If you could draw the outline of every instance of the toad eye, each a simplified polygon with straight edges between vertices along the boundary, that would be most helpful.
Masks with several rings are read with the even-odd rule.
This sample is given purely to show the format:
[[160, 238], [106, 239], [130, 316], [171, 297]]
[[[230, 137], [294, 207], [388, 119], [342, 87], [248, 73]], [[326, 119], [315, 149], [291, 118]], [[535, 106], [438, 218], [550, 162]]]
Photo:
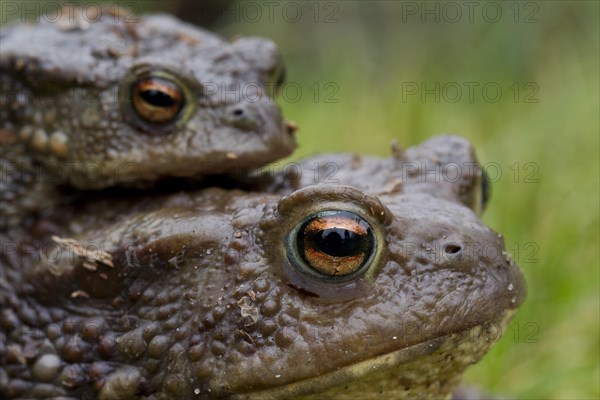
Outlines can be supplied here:
[[273, 251], [267, 251], [271, 265], [276, 266], [274, 272], [278, 274], [290, 288], [297, 290], [303, 295], [322, 299], [324, 301], [342, 301], [364, 295], [375, 288], [374, 282], [387, 261], [387, 228], [393, 221], [391, 212], [374, 196], [349, 186], [337, 185], [315, 185], [302, 188], [282, 198], [278, 203], [274, 213], [269, 209], [266, 216], [265, 243], [273, 243]]
[[375, 248], [375, 240], [373, 232], [368, 222], [358, 215], [348, 211], [322, 211], [311, 216], [298, 226], [295, 235], [295, 242], [297, 254], [302, 260], [309, 272], [325, 278], [332, 277], [352, 277], [361, 272], [368, 267]]
[[279, 88], [284, 84], [286, 77], [286, 71], [285, 67], [282, 63], [280, 66], [273, 71], [273, 79], [277, 88]]
[[131, 96], [131, 102], [136, 113], [143, 119], [148, 122], [156, 124], [164, 124], [173, 121], [179, 114], [185, 103], [185, 98], [182, 89], [175, 83], [165, 78], [159, 77], [148, 77], [140, 80], [132, 85]]
[[482, 169], [481, 176], [481, 199], [480, 203], [481, 203], [480, 207], [482, 212], [484, 210], [488, 202], [491, 195], [491, 187], [489, 179], [484, 169]]
[[270, 94], [277, 95], [281, 89], [281, 88], [285, 82], [286, 76], [286, 70], [285, 65], [281, 62], [268, 72], [265, 80]]

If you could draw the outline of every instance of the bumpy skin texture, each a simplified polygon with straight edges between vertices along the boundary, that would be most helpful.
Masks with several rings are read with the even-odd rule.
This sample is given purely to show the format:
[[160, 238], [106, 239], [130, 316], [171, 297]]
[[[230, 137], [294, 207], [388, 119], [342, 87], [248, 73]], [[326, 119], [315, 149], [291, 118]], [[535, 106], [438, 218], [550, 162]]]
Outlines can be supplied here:
[[[440, 137], [384, 160], [341, 155], [316, 157], [297, 164], [299, 173], [259, 179], [248, 184], [254, 191], [211, 188], [197, 191], [126, 199], [101, 199], [56, 211], [14, 249], [1, 253], [5, 274], [0, 282], [1, 326], [5, 338], [0, 348], [0, 387], [4, 397], [52, 397], [116, 399], [279, 398], [439, 398], [450, 396], [465, 368], [481, 358], [525, 297], [525, 284], [519, 269], [505, 253], [502, 237], [483, 224], [471, 207], [481, 190], [481, 170], [477, 167], [452, 181], [424, 173], [426, 166], [476, 162], [469, 143], [457, 137]], [[376, 239], [367, 269], [345, 281], [307, 275], [298, 261], [290, 235], [311, 214], [326, 210], [349, 210], [367, 221]], [[335, 182], [314, 181], [314, 162], [336, 162]], [[65, 245], [67, 236], [76, 239], [78, 244]], [[58, 236], [51, 247], [50, 235]]]
[[[52, 206], [62, 195], [55, 189], [60, 185], [69, 185], [81, 189], [97, 189], [117, 185], [139, 185], [167, 177], [184, 176], [200, 177], [212, 174], [245, 172], [290, 154], [295, 146], [294, 127], [283, 122], [279, 109], [272, 98], [283, 78], [284, 70], [280, 54], [272, 41], [258, 38], [239, 38], [231, 42], [166, 15], [133, 16], [104, 14], [96, 21], [69, 21], [67, 10], [59, 22], [41, 22], [35, 25], [17, 24], [2, 28], [0, 54], [0, 134], [2, 173], [1, 187], [2, 213], [0, 226], [17, 225], [28, 214]], [[163, 79], [144, 88], [165, 90], [164, 79], [178, 87], [182, 107], [171, 119], [160, 119], [160, 114], [146, 104], [140, 113], [134, 99], [136, 84], [147, 78]], [[153, 101], [166, 101], [155, 96]]]

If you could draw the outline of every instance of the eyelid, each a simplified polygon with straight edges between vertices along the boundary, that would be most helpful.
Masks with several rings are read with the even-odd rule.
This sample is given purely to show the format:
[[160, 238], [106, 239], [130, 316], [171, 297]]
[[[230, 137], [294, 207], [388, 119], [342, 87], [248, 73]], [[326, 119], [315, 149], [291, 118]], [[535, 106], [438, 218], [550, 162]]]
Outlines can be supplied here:
[[[392, 214], [379, 200], [376, 196], [371, 195], [350, 186], [340, 185], [327, 186], [321, 185], [308, 186], [296, 191], [280, 200], [277, 206], [277, 210], [279, 214], [297, 218], [308, 215], [313, 211], [315, 212], [326, 209], [328, 203], [335, 204], [343, 204], [343, 209], [356, 210], [359, 215], [364, 215], [368, 220], [371, 219], [382, 225], [386, 225], [390, 223], [392, 219]], [[304, 207], [304, 212], [297, 206], [300, 204]]]

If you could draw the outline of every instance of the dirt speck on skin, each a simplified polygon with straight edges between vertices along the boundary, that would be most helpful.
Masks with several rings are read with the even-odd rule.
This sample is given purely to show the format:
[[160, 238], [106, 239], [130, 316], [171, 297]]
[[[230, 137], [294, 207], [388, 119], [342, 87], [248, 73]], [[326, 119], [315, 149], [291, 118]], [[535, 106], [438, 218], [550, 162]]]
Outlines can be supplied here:
[[57, 236], [52, 236], [52, 240], [61, 247], [75, 255], [84, 259], [84, 267], [89, 270], [94, 271], [97, 269], [97, 264], [101, 264], [114, 269], [113, 259], [111, 254], [105, 251], [94, 248], [93, 251], [75, 239], [67, 238], [61, 238]]
[[245, 317], [249, 317], [255, 324], [258, 319], [259, 315], [259, 311], [250, 296], [243, 296], [237, 303], [240, 308], [241, 316], [245, 318]]

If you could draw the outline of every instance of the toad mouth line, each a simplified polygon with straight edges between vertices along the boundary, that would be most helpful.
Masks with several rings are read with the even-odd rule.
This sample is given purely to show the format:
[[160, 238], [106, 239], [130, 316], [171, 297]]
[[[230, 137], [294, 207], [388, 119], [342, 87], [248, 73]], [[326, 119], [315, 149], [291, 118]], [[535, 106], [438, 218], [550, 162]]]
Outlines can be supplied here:
[[[455, 347], [455, 342], [475, 342], [479, 340], [487, 341], [484, 325], [480, 324], [475, 326], [429, 340], [425, 342], [407, 347], [366, 360], [342, 367], [336, 370], [325, 374], [300, 381], [277, 387], [233, 396], [234, 399], [270, 399], [295, 398], [313, 394], [319, 396], [331, 390], [340, 389], [349, 394], [353, 393], [352, 386], [367, 377], [417, 361], [424, 360], [438, 351], [444, 352]], [[517, 310], [507, 310], [495, 323], [491, 322], [493, 326], [505, 326]], [[471, 354], [468, 365], [477, 361], [481, 358]], [[474, 347], [478, 347], [476, 343], [472, 343]], [[486, 351], [482, 350], [481, 357]], [[398, 371], [398, 376], [403, 371]], [[406, 382], [407, 378], [401, 381]]]

